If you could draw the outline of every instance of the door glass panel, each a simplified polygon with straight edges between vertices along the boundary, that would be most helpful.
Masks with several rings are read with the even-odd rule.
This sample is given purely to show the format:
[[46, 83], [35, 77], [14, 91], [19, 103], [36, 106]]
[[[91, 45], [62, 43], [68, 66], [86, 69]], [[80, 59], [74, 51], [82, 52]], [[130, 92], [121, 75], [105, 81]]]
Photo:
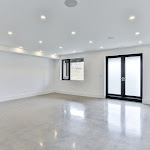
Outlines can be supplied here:
[[121, 95], [121, 58], [109, 58], [108, 61], [108, 93], [111, 94], [116, 94]]
[[126, 79], [125, 86], [125, 95], [134, 96], [140, 97], [140, 93], [141, 83], [140, 81], [141, 77], [141, 65], [140, 65], [141, 63], [140, 56], [135, 56], [133, 57], [126, 57], [125, 60], [125, 75]]

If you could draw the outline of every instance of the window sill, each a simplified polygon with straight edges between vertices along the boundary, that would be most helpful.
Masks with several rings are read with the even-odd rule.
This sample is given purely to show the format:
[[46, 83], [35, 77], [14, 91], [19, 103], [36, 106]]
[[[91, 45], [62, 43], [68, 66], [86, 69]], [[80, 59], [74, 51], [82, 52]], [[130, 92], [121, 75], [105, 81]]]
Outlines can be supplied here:
[[80, 82], [84, 82], [86, 80], [60, 80], [63, 81], [67, 81]]

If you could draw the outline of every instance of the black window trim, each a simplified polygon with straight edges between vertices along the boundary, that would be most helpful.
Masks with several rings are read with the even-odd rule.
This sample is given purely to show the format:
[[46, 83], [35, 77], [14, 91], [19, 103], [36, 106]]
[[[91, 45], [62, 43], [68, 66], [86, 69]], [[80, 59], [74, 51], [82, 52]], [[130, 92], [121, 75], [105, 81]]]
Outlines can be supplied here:
[[[70, 59], [63, 59], [62, 62], [62, 80], [70, 80]], [[69, 63], [69, 67], [66, 66], [66, 70], [68, 73], [67, 69], [69, 69], [69, 72], [68, 79], [64, 79], [63, 76], [63, 71], [64, 71], [63, 67], [63, 63], [64, 61], [68, 61]]]

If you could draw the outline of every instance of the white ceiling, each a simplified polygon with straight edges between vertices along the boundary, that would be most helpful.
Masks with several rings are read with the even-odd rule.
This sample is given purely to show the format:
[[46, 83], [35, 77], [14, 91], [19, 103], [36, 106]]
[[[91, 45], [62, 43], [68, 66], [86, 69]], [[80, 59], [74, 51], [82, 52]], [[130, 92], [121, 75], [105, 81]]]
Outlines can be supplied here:
[[[1, 45], [0, 49], [3, 50], [2, 46], [12, 51], [31, 54], [35, 54], [41, 50], [44, 52], [41, 55], [48, 57], [54, 54], [59, 55], [70, 54], [76, 51], [76, 53], [83, 52], [100, 50], [101, 45], [104, 49], [110, 49], [117, 48], [122, 46], [127, 47], [141, 45], [137, 42], [142, 41], [144, 45], [150, 44], [150, 18], [149, 20], [150, 10], [149, 8], [150, 4], [150, 0], [78, 0], [78, 5], [73, 8], [69, 8], [64, 5], [65, 0], [0, 0], [0, 45]], [[40, 19], [41, 14], [46, 16], [46, 20], [44, 21]], [[25, 50], [14, 50], [14, 48], [19, 48], [17, 47], [22, 46]], [[128, 18], [133, 15], [137, 18], [131, 21]], [[8, 35], [8, 31], [12, 31], [14, 35]], [[76, 36], [71, 34], [72, 30], [76, 32]], [[38, 41], [43, 40], [43, 44], [39, 45]], [[136, 36], [134, 32], [140, 32], [140, 35]], [[107, 37], [114, 37], [114, 39], [107, 39]], [[89, 41], [93, 41], [93, 43], [89, 45]], [[60, 45], [64, 48], [59, 49]]]

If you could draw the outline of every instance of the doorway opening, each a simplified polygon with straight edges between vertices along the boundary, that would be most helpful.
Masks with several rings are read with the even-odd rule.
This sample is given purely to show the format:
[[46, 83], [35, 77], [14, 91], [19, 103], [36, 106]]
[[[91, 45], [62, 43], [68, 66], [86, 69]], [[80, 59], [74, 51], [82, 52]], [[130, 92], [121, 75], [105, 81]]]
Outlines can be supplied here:
[[121, 99], [126, 100], [130, 100], [135, 101], [142, 102], [142, 89], [143, 69], [142, 58], [142, 54], [130, 54], [128, 55], [107, 56], [106, 59], [106, 98]]

